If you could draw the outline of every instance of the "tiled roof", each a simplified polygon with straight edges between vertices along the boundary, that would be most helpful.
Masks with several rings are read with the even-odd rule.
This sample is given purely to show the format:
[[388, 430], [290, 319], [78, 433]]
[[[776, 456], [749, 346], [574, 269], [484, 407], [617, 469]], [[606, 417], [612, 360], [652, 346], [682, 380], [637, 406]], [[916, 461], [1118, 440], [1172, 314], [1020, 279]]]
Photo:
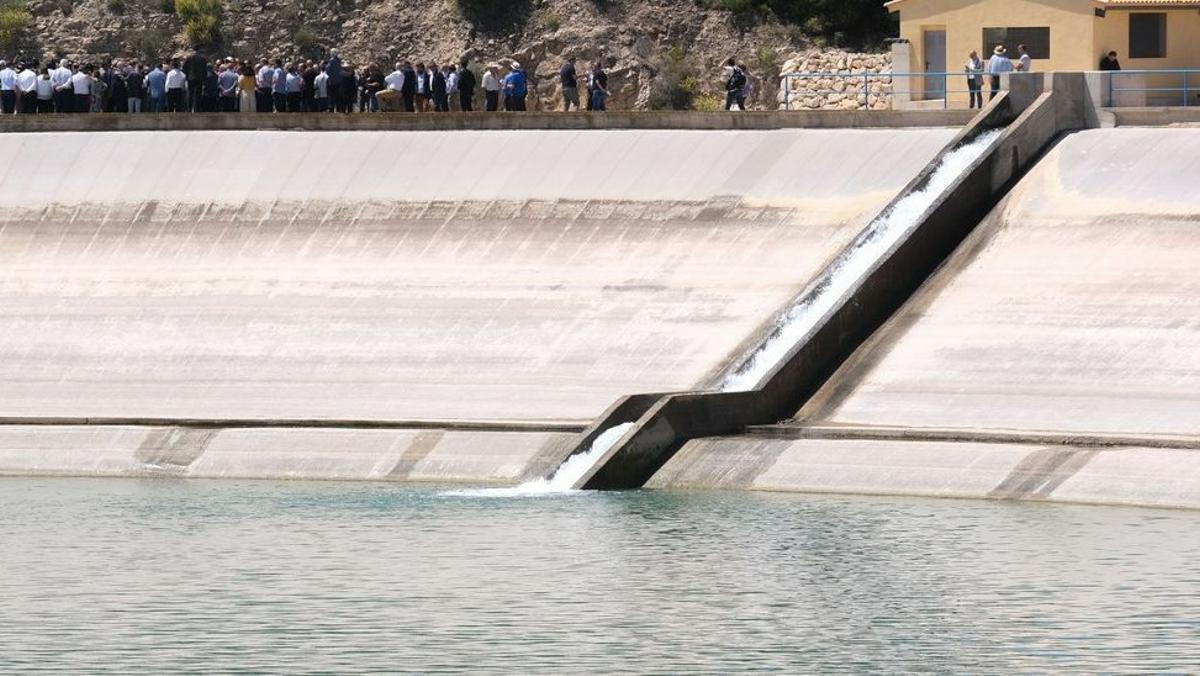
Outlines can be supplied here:
[[[1100, 7], [1109, 8], [1135, 7], [1140, 8], [1200, 8], [1200, 0], [1079, 0], [1081, 5], [1089, 4]], [[892, 8], [912, 0], [889, 0], [883, 3], [885, 7]]]

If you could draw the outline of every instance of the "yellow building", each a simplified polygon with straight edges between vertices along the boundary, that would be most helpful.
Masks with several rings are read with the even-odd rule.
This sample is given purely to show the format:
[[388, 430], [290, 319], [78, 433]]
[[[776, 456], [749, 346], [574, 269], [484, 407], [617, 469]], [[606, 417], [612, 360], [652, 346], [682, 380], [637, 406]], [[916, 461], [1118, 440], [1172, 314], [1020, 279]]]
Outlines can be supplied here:
[[[1096, 71], [1103, 55], [1115, 50], [1123, 70], [1200, 69], [1200, 0], [890, 0], [884, 6], [900, 15], [900, 36], [909, 42], [908, 72], [962, 72], [972, 49], [986, 61], [997, 44], [1005, 44], [1010, 58], [1017, 59], [1017, 44], [1027, 45], [1034, 71]], [[927, 78], [925, 83], [913, 84], [914, 98], [940, 98], [945, 86], [936, 78]], [[1195, 74], [1193, 86], [1200, 88], [1200, 74]], [[904, 64], [896, 63], [896, 71], [905, 72]], [[952, 81], [949, 91], [956, 92], [958, 87]]]

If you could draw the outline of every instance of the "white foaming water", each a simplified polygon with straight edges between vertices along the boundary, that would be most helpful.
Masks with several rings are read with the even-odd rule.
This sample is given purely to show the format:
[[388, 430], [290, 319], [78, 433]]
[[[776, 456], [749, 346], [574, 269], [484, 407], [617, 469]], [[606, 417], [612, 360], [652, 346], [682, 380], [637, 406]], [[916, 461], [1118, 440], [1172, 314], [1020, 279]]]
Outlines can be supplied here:
[[912, 228], [929, 207], [948, 189], [975, 160], [982, 156], [1004, 130], [992, 130], [946, 155], [935, 170], [924, 188], [906, 196], [873, 220], [848, 250], [838, 257], [830, 266], [780, 318], [776, 328], [763, 344], [733, 373], [727, 376], [720, 389], [725, 392], [752, 390], [784, 358], [793, 345], [803, 338], [849, 289], [853, 287], [887, 250]]
[[533, 480], [512, 488], [482, 489], [449, 491], [442, 495], [465, 497], [522, 497], [569, 493], [575, 492], [574, 486], [586, 473], [635, 424], [631, 422], [618, 425], [607, 429], [597, 436], [588, 450], [571, 456], [560, 466], [551, 477]]

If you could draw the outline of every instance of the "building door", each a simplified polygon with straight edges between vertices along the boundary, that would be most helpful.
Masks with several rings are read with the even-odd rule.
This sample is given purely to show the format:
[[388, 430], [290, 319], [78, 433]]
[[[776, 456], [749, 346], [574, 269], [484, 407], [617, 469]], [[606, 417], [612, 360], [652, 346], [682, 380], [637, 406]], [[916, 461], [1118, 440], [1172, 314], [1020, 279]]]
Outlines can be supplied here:
[[[926, 29], [923, 33], [923, 51], [925, 62], [924, 72], [944, 74], [947, 70], [946, 33], [945, 29]], [[943, 99], [946, 94], [946, 75], [927, 75], [924, 79], [924, 99]]]

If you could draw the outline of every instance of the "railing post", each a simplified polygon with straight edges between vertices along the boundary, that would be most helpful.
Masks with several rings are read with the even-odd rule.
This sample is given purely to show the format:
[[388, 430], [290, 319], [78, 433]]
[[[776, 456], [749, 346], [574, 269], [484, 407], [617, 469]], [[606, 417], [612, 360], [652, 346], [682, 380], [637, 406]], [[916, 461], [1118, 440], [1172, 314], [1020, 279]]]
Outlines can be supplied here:
[[1184, 107], [1188, 107], [1190, 105], [1189, 86], [1189, 73], [1186, 69], [1183, 72], [1183, 85]]
[[869, 98], [870, 94], [870, 85], [869, 81], [870, 75], [869, 71], [864, 74], [864, 86], [863, 95], [864, 97], [863, 106], [865, 110], [870, 110]]
[[792, 74], [788, 73], [784, 75], [784, 81], [783, 83], [785, 91], [785, 111], [790, 111], [790, 83]]

